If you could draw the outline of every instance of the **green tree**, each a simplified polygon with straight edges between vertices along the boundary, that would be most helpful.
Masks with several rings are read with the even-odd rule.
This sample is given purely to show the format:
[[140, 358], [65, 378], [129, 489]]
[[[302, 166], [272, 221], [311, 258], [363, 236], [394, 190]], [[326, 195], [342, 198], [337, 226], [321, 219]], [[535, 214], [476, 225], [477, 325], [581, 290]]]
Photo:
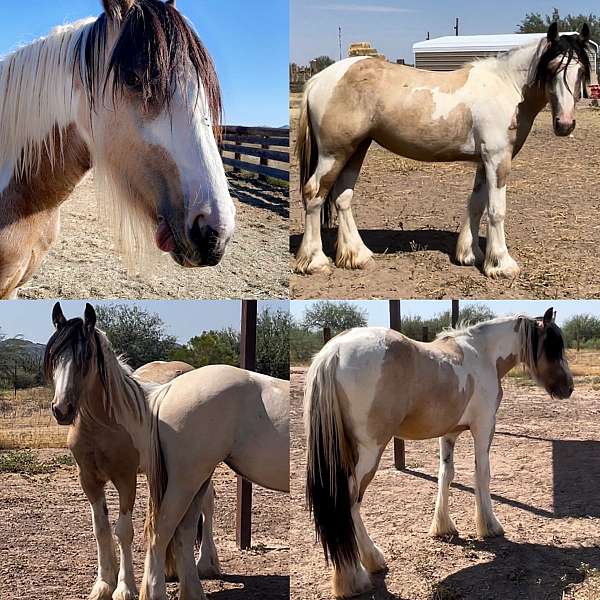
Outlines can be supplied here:
[[303, 325], [306, 330], [310, 331], [321, 330], [326, 327], [330, 327], [334, 336], [335, 335], [350, 328], [357, 327], [367, 326], [367, 312], [363, 309], [349, 302], [343, 301], [318, 301], [305, 310], [303, 318]]
[[585, 14], [573, 15], [569, 14], [564, 17], [561, 17], [559, 10], [555, 7], [551, 15], [538, 13], [528, 13], [517, 27], [517, 32], [522, 33], [539, 33], [546, 32], [553, 22], [557, 22], [559, 31], [563, 32], [570, 31], [579, 31], [584, 23], [589, 24], [592, 39], [597, 42], [600, 41], [600, 17], [594, 14], [584, 15]]
[[259, 315], [257, 322], [256, 371], [282, 379], [289, 379], [290, 349], [290, 337], [291, 319], [288, 311], [277, 311], [272, 313], [267, 308]]
[[165, 325], [158, 314], [148, 312], [136, 305], [118, 304], [96, 306], [98, 327], [106, 333], [116, 353], [124, 355], [131, 367], [135, 369], [149, 362], [167, 359], [176, 346], [176, 338], [167, 334]]
[[315, 73], [320, 72], [335, 62], [332, 58], [328, 56], [323, 55], [317, 57], [311, 61], [311, 65]]
[[290, 359], [292, 364], [301, 365], [309, 364], [313, 356], [320, 350], [323, 345], [323, 336], [322, 332], [316, 331], [309, 331], [300, 323], [293, 322], [290, 329]]
[[212, 364], [225, 364], [235, 366], [239, 366], [239, 357], [240, 347], [239, 334], [230, 328], [218, 331], [206, 331], [197, 336], [192, 337], [183, 347], [173, 350], [170, 355], [170, 360], [180, 360], [188, 363], [197, 368]]
[[565, 321], [562, 327], [563, 334], [567, 347], [575, 348], [579, 347], [590, 348], [600, 348], [600, 318], [589, 314], [580, 314], [571, 317]]

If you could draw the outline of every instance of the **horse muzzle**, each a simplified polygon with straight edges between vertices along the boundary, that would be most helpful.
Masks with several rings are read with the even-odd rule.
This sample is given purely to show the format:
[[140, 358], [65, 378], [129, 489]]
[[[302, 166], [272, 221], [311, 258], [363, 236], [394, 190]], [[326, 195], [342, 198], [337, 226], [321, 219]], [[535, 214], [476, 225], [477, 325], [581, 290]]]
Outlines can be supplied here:
[[564, 137], [570, 135], [576, 127], [576, 119], [564, 121], [558, 117], [556, 117], [553, 122], [555, 135], [560, 137]]
[[62, 411], [54, 402], [51, 407], [53, 416], [59, 425], [70, 425], [74, 422], [75, 418], [75, 412], [73, 404], [69, 403], [66, 408]]

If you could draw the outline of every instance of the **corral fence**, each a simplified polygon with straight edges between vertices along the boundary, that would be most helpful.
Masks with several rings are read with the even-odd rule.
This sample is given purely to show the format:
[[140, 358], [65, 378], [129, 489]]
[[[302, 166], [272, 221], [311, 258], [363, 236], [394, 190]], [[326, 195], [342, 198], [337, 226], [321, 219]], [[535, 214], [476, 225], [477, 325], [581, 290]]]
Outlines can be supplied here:
[[290, 178], [290, 154], [289, 150], [290, 140], [290, 128], [249, 127], [241, 126], [225, 126], [223, 141], [221, 148], [221, 156], [225, 165], [233, 168], [235, 172], [245, 171], [258, 174], [261, 179], [271, 178], [289, 182]]

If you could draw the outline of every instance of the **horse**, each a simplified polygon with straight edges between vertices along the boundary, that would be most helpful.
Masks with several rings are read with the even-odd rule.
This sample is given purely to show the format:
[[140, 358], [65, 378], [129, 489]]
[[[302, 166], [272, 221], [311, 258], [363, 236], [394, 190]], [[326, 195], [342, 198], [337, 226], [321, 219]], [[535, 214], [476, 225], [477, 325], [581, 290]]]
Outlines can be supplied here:
[[440, 457], [437, 500], [430, 535], [438, 537], [458, 535], [449, 513], [449, 491], [454, 475], [453, 452], [456, 439], [464, 430], [470, 430], [474, 442], [475, 470], [476, 529], [480, 537], [503, 535], [503, 529], [493, 511], [489, 487], [490, 479], [489, 453], [495, 429], [496, 414], [503, 396], [502, 379], [515, 365], [524, 364], [536, 382], [554, 398], [569, 398], [573, 390], [573, 380], [566, 357], [563, 337], [554, 320], [554, 310], [548, 309], [543, 317], [534, 319], [523, 316], [502, 317], [464, 328], [442, 332], [433, 342], [427, 343], [412, 340], [393, 330], [377, 327], [357, 328], [341, 334], [327, 343], [315, 357], [307, 373], [304, 396], [304, 417], [307, 444], [306, 500], [314, 519], [315, 532], [322, 544], [326, 560], [333, 563], [332, 587], [335, 597], [347, 597], [366, 592], [371, 586], [370, 574], [386, 569], [385, 558], [369, 536], [360, 515], [361, 504], [367, 487], [374, 476], [385, 447], [392, 438], [425, 439], [439, 437]]
[[[135, 582], [131, 550], [133, 537], [132, 513], [136, 496], [137, 473], [140, 466], [139, 454], [130, 435], [107, 414], [105, 406], [96, 397], [70, 426], [68, 437], [68, 445], [77, 463], [82, 488], [91, 505], [98, 556], [98, 576], [89, 596], [90, 600], [129, 600], [137, 596], [137, 587]], [[212, 532], [212, 524], [214, 508], [214, 491], [211, 484], [202, 506], [202, 527], [199, 531], [200, 557], [197, 564], [198, 571], [201, 577], [215, 577], [222, 574]], [[134, 381], [158, 384], [167, 383], [183, 373], [194, 369], [191, 365], [177, 361], [169, 362], [156, 361], [145, 365], [132, 372], [124, 363], [120, 363]], [[120, 510], [115, 532], [119, 542], [120, 562], [118, 571], [115, 564], [112, 538], [105, 495], [105, 486], [108, 481], [112, 482], [118, 491]], [[65, 323], [60, 307], [56, 307], [52, 319], [57, 323]], [[49, 365], [53, 350], [51, 345], [46, 354], [45, 364]], [[82, 397], [78, 402], [87, 402], [88, 398]]]
[[212, 59], [189, 23], [178, 11], [173, 0], [104, 0], [102, 15], [55, 28], [48, 36], [18, 50], [0, 61], [0, 298], [16, 297], [18, 288], [30, 279], [59, 234], [60, 206], [92, 166], [95, 171], [98, 202], [109, 221], [117, 244], [132, 266], [138, 268], [154, 244], [184, 268], [218, 265], [234, 232], [235, 211], [218, 148], [222, 108], [220, 86]]
[[[537, 115], [549, 102], [552, 110], [554, 131], [557, 136], [568, 136], [575, 127], [575, 108], [585, 82], [590, 82], [590, 61], [586, 50], [591, 30], [586, 23], [576, 35], [560, 35], [554, 22], [541, 42], [518, 48], [499, 56], [479, 60], [453, 72], [433, 72], [389, 63], [378, 58], [358, 57], [341, 60], [314, 76], [306, 84], [300, 112], [296, 150], [305, 215], [305, 230], [294, 267], [299, 274], [330, 270], [330, 261], [323, 251], [320, 228], [320, 216], [323, 209], [325, 226], [331, 226], [332, 208], [336, 209], [339, 222], [335, 263], [340, 268], [356, 269], [367, 267], [373, 256], [360, 237], [351, 209], [354, 190], [362, 165], [372, 141], [401, 156], [420, 161], [466, 161], [477, 163], [474, 185], [457, 244], [455, 257], [458, 264], [483, 266], [483, 273], [490, 278], [515, 278], [521, 269], [508, 252], [504, 230], [507, 182], [512, 162], [526, 141]], [[479, 246], [479, 225], [485, 209], [488, 215], [488, 234], [485, 257]]]
[[[147, 476], [150, 494], [146, 526], [147, 550], [144, 575], [140, 591], [140, 600], [166, 600], [165, 573], [168, 565], [174, 565], [180, 584], [180, 597], [189, 600], [205, 599], [194, 557], [194, 548], [201, 508], [209, 488], [212, 474], [218, 464], [224, 462], [237, 473], [258, 485], [289, 493], [289, 382], [225, 365], [211, 365], [182, 374], [164, 385], [147, 383], [133, 377], [115, 354], [106, 335], [96, 328], [96, 315], [93, 307], [87, 303], [83, 318], [66, 319], [58, 302], [53, 311], [54, 334], [47, 345], [44, 364], [46, 375], [54, 383], [53, 414], [60, 424], [94, 422], [100, 427], [105, 420], [113, 424], [113, 438], [120, 435], [128, 438], [134, 455], [120, 455], [121, 464], [138, 463]], [[109, 600], [112, 586], [111, 558], [106, 551], [101, 558], [97, 599]], [[94, 521], [106, 550], [108, 533], [104, 504], [96, 492], [92, 506]]]

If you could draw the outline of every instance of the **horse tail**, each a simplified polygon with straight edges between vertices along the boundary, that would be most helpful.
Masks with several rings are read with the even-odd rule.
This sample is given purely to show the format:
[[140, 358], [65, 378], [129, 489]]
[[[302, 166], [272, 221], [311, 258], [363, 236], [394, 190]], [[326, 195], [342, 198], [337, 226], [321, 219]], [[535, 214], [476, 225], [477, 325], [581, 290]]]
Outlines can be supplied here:
[[[168, 484], [168, 473], [165, 462], [159, 435], [158, 397], [155, 396], [152, 408], [150, 443], [148, 465], [146, 474], [148, 483], [149, 493], [147, 511], [144, 530], [144, 536], [147, 544], [153, 541], [156, 531], [156, 527], [162, 503]], [[177, 573], [172, 540], [167, 547], [165, 574], [167, 580], [175, 578]], [[146, 600], [143, 588], [139, 600]], [[159, 392], [164, 392], [162, 387]], [[164, 389], [165, 393], [169, 386]]]
[[304, 416], [307, 441], [306, 504], [314, 519], [316, 537], [321, 541], [327, 563], [331, 561], [338, 571], [344, 564], [355, 564], [359, 559], [355, 530], [351, 513], [352, 504], [348, 479], [354, 476], [357, 459], [356, 444], [344, 424], [335, 379], [339, 358], [337, 350], [328, 343], [315, 357], [307, 373], [304, 400]]
[[[315, 134], [313, 129], [311, 120], [309, 96], [310, 92], [316, 81], [319, 75], [316, 75], [305, 84], [301, 106], [296, 145], [296, 155], [298, 160], [300, 175], [300, 192], [306, 209], [306, 197], [304, 191], [306, 185], [315, 172], [318, 164], [319, 150]], [[323, 227], [332, 227], [333, 223], [333, 209], [329, 195], [322, 207], [322, 223]]]

